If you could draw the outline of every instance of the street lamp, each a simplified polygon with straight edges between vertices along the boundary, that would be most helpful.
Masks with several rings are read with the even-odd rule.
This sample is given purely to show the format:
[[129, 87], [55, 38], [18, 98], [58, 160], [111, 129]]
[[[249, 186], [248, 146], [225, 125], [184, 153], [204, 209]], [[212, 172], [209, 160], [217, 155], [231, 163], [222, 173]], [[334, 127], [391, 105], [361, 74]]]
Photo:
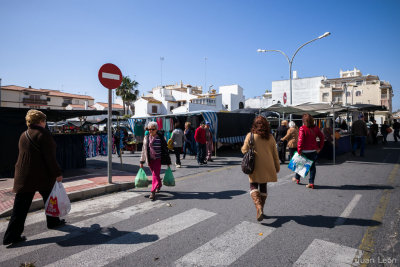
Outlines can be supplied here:
[[291, 59], [282, 51], [280, 50], [270, 50], [258, 49], [257, 52], [278, 52], [285, 56], [289, 64], [289, 68], [290, 86], [290, 105], [292, 105], [292, 65], [294, 58], [300, 49], [304, 47], [306, 45], [319, 39], [325, 38], [331, 34], [330, 32], [325, 32], [324, 34], [303, 44], [296, 50]]

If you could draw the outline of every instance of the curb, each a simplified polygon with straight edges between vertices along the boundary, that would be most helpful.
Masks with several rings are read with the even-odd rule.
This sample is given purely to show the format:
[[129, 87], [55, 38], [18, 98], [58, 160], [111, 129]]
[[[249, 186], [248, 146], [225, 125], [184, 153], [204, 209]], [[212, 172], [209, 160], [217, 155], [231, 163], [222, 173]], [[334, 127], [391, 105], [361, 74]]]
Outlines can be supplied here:
[[[127, 190], [134, 188], [134, 182], [124, 182], [116, 184], [110, 184], [89, 189], [73, 192], [67, 192], [69, 198], [71, 202], [78, 201], [106, 194]], [[38, 199], [34, 199], [30, 207], [29, 212], [36, 211], [44, 208], [43, 200], [40, 198]], [[11, 216], [13, 208], [9, 208], [9, 209], [4, 211], [0, 214], [0, 218], [4, 218], [10, 216]]]

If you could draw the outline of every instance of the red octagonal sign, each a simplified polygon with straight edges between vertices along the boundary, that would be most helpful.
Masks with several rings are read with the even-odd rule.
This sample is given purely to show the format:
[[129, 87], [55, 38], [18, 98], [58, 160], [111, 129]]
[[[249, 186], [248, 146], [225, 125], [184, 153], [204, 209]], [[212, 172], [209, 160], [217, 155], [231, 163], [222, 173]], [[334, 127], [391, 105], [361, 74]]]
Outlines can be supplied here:
[[108, 64], [105, 64], [99, 69], [98, 76], [100, 83], [105, 87], [109, 89], [114, 89], [118, 88], [121, 84], [122, 80], [122, 73], [120, 69], [115, 65], [110, 63], [106, 63]]

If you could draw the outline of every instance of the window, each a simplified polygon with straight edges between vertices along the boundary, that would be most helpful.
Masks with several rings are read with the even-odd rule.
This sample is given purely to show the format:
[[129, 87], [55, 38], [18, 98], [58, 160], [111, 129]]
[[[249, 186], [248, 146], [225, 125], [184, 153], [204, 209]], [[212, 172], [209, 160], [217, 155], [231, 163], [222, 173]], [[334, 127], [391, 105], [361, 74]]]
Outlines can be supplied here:
[[170, 110], [171, 112], [174, 108], [174, 106], [170, 106]]
[[348, 97], [352, 94], [350, 92], [346, 92], [346, 96]]
[[362, 85], [363, 81], [362, 80], [358, 80], [357, 82], [356, 80], [356, 85]]
[[330, 87], [332, 85], [329, 83], [325, 83], [325, 87]]
[[361, 96], [361, 91], [356, 91], [356, 96]]
[[51, 98], [49, 97], [47, 97], [47, 101], [50, 102], [51, 100]]
[[324, 102], [328, 102], [329, 100], [328, 101], [329, 93], [323, 93], [322, 96], [322, 101]]
[[152, 113], [157, 113], [157, 106], [156, 105], [152, 105]]

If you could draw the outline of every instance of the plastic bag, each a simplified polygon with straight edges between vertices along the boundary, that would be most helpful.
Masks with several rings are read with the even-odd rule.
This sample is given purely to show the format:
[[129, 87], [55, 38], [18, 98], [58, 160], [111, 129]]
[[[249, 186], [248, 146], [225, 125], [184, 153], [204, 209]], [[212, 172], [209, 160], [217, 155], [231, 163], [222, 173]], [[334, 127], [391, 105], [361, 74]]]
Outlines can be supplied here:
[[45, 214], [49, 216], [56, 217], [63, 217], [67, 215], [70, 211], [71, 209], [71, 204], [68, 196], [62, 183], [57, 181], [54, 185], [50, 195], [49, 196], [45, 204]]
[[295, 152], [294, 156], [293, 156], [288, 165], [288, 168], [300, 175], [301, 177], [305, 178], [309, 172], [310, 169], [313, 162], [305, 157], [300, 155], [296, 152]]
[[140, 168], [135, 178], [135, 187], [147, 187], [149, 183], [147, 176], [143, 168]]
[[163, 180], [163, 184], [166, 186], [175, 186], [175, 181], [172, 171], [170, 167], [169, 166], [165, 172]]

